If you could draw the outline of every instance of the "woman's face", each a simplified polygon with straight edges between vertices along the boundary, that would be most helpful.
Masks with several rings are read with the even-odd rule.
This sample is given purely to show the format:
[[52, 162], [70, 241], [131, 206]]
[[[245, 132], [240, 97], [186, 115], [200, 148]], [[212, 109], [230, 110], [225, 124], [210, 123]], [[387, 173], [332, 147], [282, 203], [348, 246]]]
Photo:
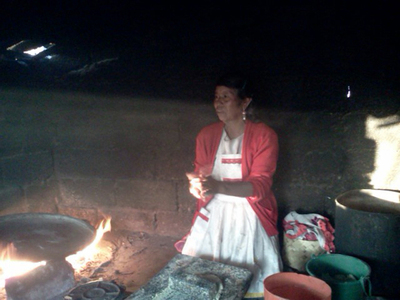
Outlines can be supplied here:
[[244, 108], [248, 105], [248, 101], [241, 99], [238, 95], [237, 89], [224, 86], [217, 86], [215, 90], [214, 107], [218, 116], [221, 121], [225, 123], [231, 121], [236, 121], [242, 119], [242, 113]]

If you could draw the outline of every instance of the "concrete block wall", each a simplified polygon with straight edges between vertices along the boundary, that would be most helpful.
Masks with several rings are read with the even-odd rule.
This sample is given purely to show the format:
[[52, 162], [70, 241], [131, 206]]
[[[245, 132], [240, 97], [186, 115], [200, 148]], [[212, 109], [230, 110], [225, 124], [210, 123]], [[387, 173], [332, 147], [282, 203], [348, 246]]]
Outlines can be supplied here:
[[[136, 98], [37, 90], [2, 90], [0, 94], [1, 103], [0, 110], [0, 214], [27, 212], [46, 212], [66, 214], [88, 220], [94, 225], [105, 215], [111, 215], [113, 227], [176, 236], [184, 235], [189, 228], [195, 201], [189, 193], [185, 172], [191, 171], [194, 154], [194, 142], [197, 132], [204, 126], [216, 120], [212, 105], [189, 99], [185, 101], [142, 98]], [[259, 118], [275, 129], [279, 136], [280, 153], [274, 188], [278, 202], [280, 220], [291, 210], [307, 213], [315, 212], [329, 216], [334, 223], [334, 199], [341, 193], [350, 189], [371, 188], [369, 175], [376, 167], [376, 141], [366, 137], [366, 121], [370, 113], [359, 111], [350, 113], [300, 112], [259, 109]], [[394, 177], [378, 188], [392, 188], [398, 177]], [[390, 129], [400, 132], [399, 123], [391, 122]]]

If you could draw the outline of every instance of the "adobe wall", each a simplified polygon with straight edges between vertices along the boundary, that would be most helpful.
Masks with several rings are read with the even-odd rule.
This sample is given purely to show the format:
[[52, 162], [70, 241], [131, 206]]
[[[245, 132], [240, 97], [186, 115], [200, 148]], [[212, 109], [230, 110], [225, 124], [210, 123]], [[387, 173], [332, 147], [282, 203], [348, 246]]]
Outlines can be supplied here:
[[[112, 215], [114, 228], [142, 231], [177, 236], [184, 234], [189, 228], [194, 206], [194, 200], [189, 193], [185, 173], [192, 168], [195, 135], [205, 125], [216, 120], [212, 106], [189, 99], [187, 101], [90, 95], [74, 93], [26, 90], [2, 90], [0, 94], [0, 215], [22, 212], [46, 212], [66, 214], [89, 220], [93, 225], [105, 215]], [[261, 119], [275, 129], [278, 134], [280, 143], [280, 153], [277, 172], [275, 176], [274, 189], [278, 201], [280, 218], [293, 209], [305, 213], [315, 212], [329, 216], [334, 223], [335, 197], [346, 190], [371, 187], [371, 172], [379, 168], [381, 176], [374, 177], [375, 187], [396, 189], [399, 185], [400, 141], [400, 128], [398, 115], [391, 116], [387, 115], [373, 116], [369, 113], [361, 111], [347, 113], [275, 111], [259, 110]], [[376, 151], [390, 148], [391, 166], [375, 157]], [[377, 142], [373, 137], [387, 137]]]

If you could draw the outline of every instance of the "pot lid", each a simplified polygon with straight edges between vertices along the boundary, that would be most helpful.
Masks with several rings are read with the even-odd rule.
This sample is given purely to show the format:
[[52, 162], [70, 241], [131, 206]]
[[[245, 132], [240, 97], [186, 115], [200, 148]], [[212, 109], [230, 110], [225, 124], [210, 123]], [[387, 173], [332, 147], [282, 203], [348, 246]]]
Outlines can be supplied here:
[[15, 214], [0, 216], [0, 246], [5, 247], [12, 242], [17, 252], [11, 256], [13, 260], [20, 260], [39, 261], [57, 259], [62, 259], [83, 249], [93, 241], [95, 237], [95, 229], [88, 222], [65, 215], [42, 213], [24, 213], [20, 214]]
[[400, 192], [392, 190], [366, 189], [361, 189], [359, 190], [351, 190], [343, 193], [336, 198], [336, 203], [345, 207], [361, 211], [373, 213], [391, 214], [400, 215]]

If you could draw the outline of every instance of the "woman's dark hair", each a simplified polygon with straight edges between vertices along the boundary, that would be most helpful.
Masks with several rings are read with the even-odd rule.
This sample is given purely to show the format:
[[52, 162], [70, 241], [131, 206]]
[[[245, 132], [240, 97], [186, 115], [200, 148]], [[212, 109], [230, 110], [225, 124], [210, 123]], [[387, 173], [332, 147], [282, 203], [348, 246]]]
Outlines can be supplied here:
[[247, 98], [245, 97], [253, 98], [253, 92], [251, 83], [247, 77], [243, 74], [238, 72], [230, 72], [225, 74], [218, 79], [216, 83], [216, 86], [225, 86], [231, 88], [237, 89], [238, 91], [238, 96], [242, 99]]
[[[216, 82], [216, 86], [225, 86], [229, 88], [233, 88], [238, 90], [238, 95], [240, 99], [244, 100], [246, 97], [253, 98], [254, 95], [253, 86], [251, 83], [251, 80], [242, 73], [238, 72], [229, 72], [220, 77]], [[257, 122], [259, 121], [258, 117], [255, 112], [254, 101], [251, 101], [246, 110], [246, 117], [250, 120]]]

